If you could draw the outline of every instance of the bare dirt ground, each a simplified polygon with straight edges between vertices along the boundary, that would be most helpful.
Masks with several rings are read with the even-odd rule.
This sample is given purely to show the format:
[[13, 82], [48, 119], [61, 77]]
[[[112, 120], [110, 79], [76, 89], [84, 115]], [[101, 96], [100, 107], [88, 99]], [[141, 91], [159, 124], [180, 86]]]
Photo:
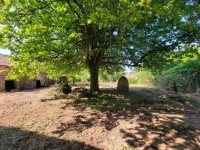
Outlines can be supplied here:
[[5, 93], [0, 93], [0, 149], [3, 150], [57, 150], [121, 150], [184, 150], [200, 150], [200, 93], [181, 95], [161, 89], [135, 86], [130, 86], [130, 92], [126, 94], [121, 94], [116, 92], [116, 84], [101, 84], [102, 91], [99, 95], [95, 95], [91, 97], [81, 98], [71, 97], [64, 95], [54, 97], [54, 87], [43, 88]]

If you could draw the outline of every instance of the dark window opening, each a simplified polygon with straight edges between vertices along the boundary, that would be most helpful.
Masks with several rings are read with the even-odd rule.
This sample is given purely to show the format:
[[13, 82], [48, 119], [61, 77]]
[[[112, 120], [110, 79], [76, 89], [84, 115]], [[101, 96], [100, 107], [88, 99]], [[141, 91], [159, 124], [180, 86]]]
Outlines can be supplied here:
[[11, 91], [9, 90], [15, 89], [15, 87], [14, 80], [6, 80], [5, 83], [5, 90], [7, 91]]
[[36, 80], [36, 88], [40, 88], [41, 87], [41, 83], [40, 80]]

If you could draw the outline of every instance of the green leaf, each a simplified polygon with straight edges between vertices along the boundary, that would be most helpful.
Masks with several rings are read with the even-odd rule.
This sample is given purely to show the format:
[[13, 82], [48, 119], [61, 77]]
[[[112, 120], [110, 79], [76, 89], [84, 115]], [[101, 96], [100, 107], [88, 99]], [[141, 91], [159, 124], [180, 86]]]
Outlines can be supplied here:
[[[68, 74], [74, 75], [80, 73], [78, 69], [90, 69], [91, 77], [94, 70], [98, 73], [98, 69], [103, 68], [108, 71], [120, 68], [120, 69], [127, 65], [137, 67], [138, 65], [144, 67], [154, 70], [161, 69], [167, 66], [176, 55], [187, 55], [180, 52], [187, 43], [190, 50], [193, 44], [199, 41], [200, 34], [198, 30], [200, 27], [198, 15], [199, 9], [199, 4], [195, 2], [191, 5], [188, 0], [174, 1], [176, 0], [161, 1], [146, 0], [134, 1], [122, 0], [118, 1], [114, 0], [87, 1], [46, 1], [4, 0], [0, 5], [0, 42], [1, 46], [10, 49], [12, 53], [13, 60], [17, 61], [13, 67], [13, 73], [20, 77], [28, 72], [29, 76], [34, 75], [43, 70], [55, 75]], [[196, 54], [193, 49], [191, 57]], [[92, 85], [99, 85], [93, 83], [98, 81], [91, 81]], [[32, 62], [36, 63], [39, 67], [31, 63]], [[188, 53], [188, 50], [184, 53]]]
[[90, 20], [89, 18], [87, 21], [87, 24], [91, 24], [92, 22], [91, 18]]

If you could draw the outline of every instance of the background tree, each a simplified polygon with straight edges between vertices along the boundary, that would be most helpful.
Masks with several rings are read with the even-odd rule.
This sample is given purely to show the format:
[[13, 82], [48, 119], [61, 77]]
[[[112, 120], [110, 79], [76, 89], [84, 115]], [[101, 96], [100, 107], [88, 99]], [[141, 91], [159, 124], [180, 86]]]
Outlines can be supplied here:
[[30, 1], [22, 0], [1, 0], [0, 6], [1, 42], [1, 46], [11, 50], [16, 64], [23, 64], [17, 69], [25, 68], [26, 72], [21, 70], [20, 74], [25, 74], [33, 62], [41, 62], [46, 68], [47, 72], [59, 74], [74, 72], [78, 72], [82, 69], [88, 68], [90, 73], [90, 88], [91, 92], [95, 91], [99, 91], [98, 76], [100, 67], [112, 71], [116, 68], [121, 68], [125, 66], [135, 67], [138, 66], [149, 66], [147, 67], [162, 65], [166, 60], [170, 61], [173, 57], [173, 53], [175, 53], [186, 44], [191, 47], [199, 41], [199, 25], [200, 7], [198, 1], [192, 0], [184, 0], [180, 1], [168, 0], [100, 0], [93, 1], [87, 0], [34, 0]]

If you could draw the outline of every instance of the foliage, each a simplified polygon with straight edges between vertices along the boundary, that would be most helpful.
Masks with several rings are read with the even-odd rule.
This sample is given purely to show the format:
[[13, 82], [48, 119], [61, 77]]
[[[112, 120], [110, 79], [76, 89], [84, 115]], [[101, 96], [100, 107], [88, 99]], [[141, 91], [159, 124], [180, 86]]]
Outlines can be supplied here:
[[[193, 58], [200, 58], [200, 47], [196, 45], [194, 45], [191, 47], [185, 46], [183, 49], [175, 53], [174, 54], [175, 58], [172, 57], [172, 56], [167, 59], [169, 60], [165, 60], [163, 63], [162, 61], [163, 65], [159, 65], [157, 66], [155, 65], [151, 67], [147, 65], [146, 64], [143, 68], [142, 66], [142, 69], [146, 68], [145, 69], [150, 71], [151, 72], [155, 75], [159, 74], [163, 71], [165, 71], [181, 64], [186, 62], [188, 59]], [[158, 62], [156, 63], [160, 63], [162, 62]]]
[[109, 72], [102, 72], [101, 74], [100, 72], [99, 81], [102, 82], [115, 82], [120, 78], [123, 73], [121, 72], [107, 73]]
[[[34, 74], [40, 72], [40, 67], [34, 67], [34, 63], [42, 63], [48, 73], [57, 75], [60, 74], [77, 74], [86, 68], [90, 71], [91, 91], [98, 91], [98, 77], [99, 71], [102, 67], [109, 72], [113, 72], [118, 68], [122, 68], [125, 66], [131, 66], [133, 67], [140, 66], [149, 68], [157, 66], [162, 66], [168, 62], [172, 61], [180, 49], [185, 46], [193, 47], [192, 43], [198, 43], [199, 39], [199, 26], [200, 6], [198, 1], [194, 0], [183, 0], [179, 1], [169, 0], [164, 1], [160, 0], [139, 0], [135, 1], [119, 0], [99, 0], [95, 1], [83, 0], [64, 0], [57, 1], [43, 0], [34, 1], [18, 0], [2, 0], [0, 4], [0, 43], [1, 47], [11, 49], [13, 58], [15, 62], [14, 66], [21, 66], [19, 67], [14, 67], [16, 72], [16, 76], [23, 74]], [[191, 52], [192, 49], [187, 49], [184, 53]]]
[[11, 71], [6, 78], [9, 79], [13, 79], [20, 80], [22, 77], [27, 76], [31, 78], [32, 79], [33, 79], [40, 74], [40, 73], [45, 72], [46, 68], [44, 65], [39, 62], [35, 61], [31, 62], [26, 61], [28, 62], [21, 63], [23, 62], [14, 62], [14, 65], [12, 65], [12, 69]]
[[132, 71], [132, 74], [134, 74], [137, 76], [134, 78], [128, 78], [129, 84], [145, 84], [153, 86], [155, 83], [154, 75], [149, 71], [147, 70], [143, 70], [145, 69], [141, 70], [135, 69]]
[[82, 71], [79, 75], [79, 77], [78, 75], [76, 79], [79, 81], [84, 82], [88, 82], [90, 79], [89, 71], [87, 70]]
[[163, 71], [162, 75], [157, 76], [156, 79], [158, 86], [165, 87], [175, 84], [176, 88], [177, 88], [178, 92], [195, 92], [200, 86], [200, 77], [199, 79], [200, 71], [200, 59], [196, 58], [189, 58], [191, 59], [186, 59], [184, 60], [186, 61], [181, 64], [179, 64], [165, 71]]
[[130, 85], [131, 84], [140, 84], [141, 83], [139, 79], [137, 78], [127, 78]]
[[[105, 69], [104, 73], [103, 71], [100, 72], [99, 77], [99, 81], [102, 82], [116, 82], [120, 77], [123, 73], [122, 72], [118, 72], [108, 73]], [[89, 82], [90, 80], [90, 75], [88, 70], [84, 70], [82, 71], [78, 74], [73, 76], [73, 75], [68, 76], [69, 83], [70, 82], [72, 83], [74, 79], [76, 83], [77, 82], [82, 82], [80, 83]]]

